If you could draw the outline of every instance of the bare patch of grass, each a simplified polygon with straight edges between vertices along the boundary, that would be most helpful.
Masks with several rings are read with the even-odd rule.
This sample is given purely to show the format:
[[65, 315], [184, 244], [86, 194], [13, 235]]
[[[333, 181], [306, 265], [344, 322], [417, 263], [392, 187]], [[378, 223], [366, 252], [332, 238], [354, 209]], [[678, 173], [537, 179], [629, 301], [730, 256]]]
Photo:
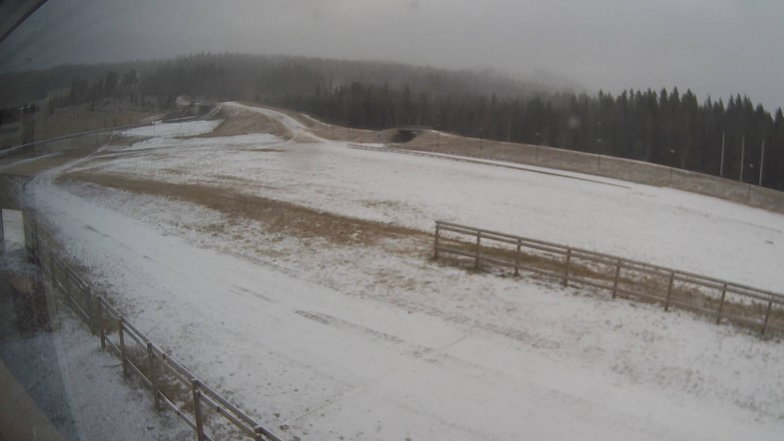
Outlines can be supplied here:
[[415, 238], [429, 242], [430, 234], [421, 231], [379, 222], [361, 220], [324, 212], [285, 202], [253, 195], [247, 195], [222, 188], [199, 184], [158, 182], [130, 177], [86, 172], [75, 172], [64, 175], [61, 179], [85, 182], [136, 193], [167, 197], [198, 204], [225, 214], [232, 221], [239, 222], [245, 218], [262, 222], [267, 232], [288, 234], [304, 238], [322, 238], [333, 244], [348, 245], [373, 245], [389, 239], [406, 239]]
[[197, 136], [201, 138], [206, 138], [241, 135], [256, 133], [262, 133], [271, 134], [286, 139], [294, 136], [283, 124], [276, 120], [259, 113], [250, 112], [239, 109], [233, 109], [223, 108], [218, 113], [217, 117], [224, 120], [216, 129], [211, 132]]

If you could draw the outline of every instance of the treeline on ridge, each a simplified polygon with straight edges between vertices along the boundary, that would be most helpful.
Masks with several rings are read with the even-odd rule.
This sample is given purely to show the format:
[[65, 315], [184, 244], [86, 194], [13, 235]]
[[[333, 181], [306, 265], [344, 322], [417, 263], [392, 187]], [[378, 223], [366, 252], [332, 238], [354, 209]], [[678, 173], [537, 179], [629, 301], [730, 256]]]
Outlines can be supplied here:
[[[274, 104], [304, 112], [333, 123], [361, 128], [375, 129], [414, 125], [428, 126], [468, 136], [543, 145], [633, 159], [738, 179], [742, 170], [744, 182], [759, 183], [761, 165], [763, 186], [784, 190], [784, 116], [780, 107], [773, 116], [760, 105], [754, 106], [748, 97], [733, 96], [726, 102], [707, 99], [701, 104], [690, 90], [680, 94], [678, 89], [655, 91], [627, 90], [616, 96], [601, 92], [596, 96], [569, 93], [541, 94], [525, 97], [502, 97], [471, 94], [431, 95], [424, 92], [414, 93], [407, 87], [397, 88], [386, 85], [353, 83], [328, 90], [317, 88], [313, 93], [290, 95], [274, 100]], [[722, 145], [724, 145], [724, 162], [722, 171]]]
[[763, 186], [784, 190], [784, 118], [780, 107], [773, 114], [740, 94], [725, 101], [708, 99], [701, 103], [690, 90], [627, 90], [619, 94], [558, 92], [545, 85], [511, 79], [489, 71], [455, 71], [388, 63], [280, 56], [264, 56], [229, 54], [198, 54], [170, 60], [143, 61], [104, 65], [62, 66], [42, 71], [0, 74], [0, 99], [11, 105], [45, 99], [50, 107], [121, 99], [142, 107], [169, 108], [180, 94], [206, 100], [253, 100], [301, 111], [330, 122], [353, 127], [376, 129], [413, 125], [428, 126], [468, 136], [551, 146], [651, 162], [736, 179], [757, 185], [761, 174]]

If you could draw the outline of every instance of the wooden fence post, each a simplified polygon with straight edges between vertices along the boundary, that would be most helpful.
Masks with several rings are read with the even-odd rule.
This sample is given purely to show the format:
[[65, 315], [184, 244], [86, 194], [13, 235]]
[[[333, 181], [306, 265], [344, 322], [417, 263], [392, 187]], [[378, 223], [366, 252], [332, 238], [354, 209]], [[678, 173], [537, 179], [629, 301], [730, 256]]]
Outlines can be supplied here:
[[119, 341], [120, 351], [120, 355], [122, 360], [123, 372], [124, 376], [128, 377], [128, 360], [126, 354], [125, 348], [124, 333], [124, 320], [122, 316], [119, 316], [117, 320], [118, 328]]
[[475, 269], [479, 270], [480, 264], [480, 244], [482, 232], [478, 231], [477, 235], [475, 253]]
[[522, 241], [519, 237], [517, 241], [515, 260], [515, 267], [514, 274], [515, 276], [519, 276], [519, 268], [521, 249]]
[[613, 289], [612, 298], [616, 298], [618, 293], [619, 276], [620, 274], [622, 262], [621, 259], [618, 259], [614, 275]]
[[152, 343], [148, 341], [147, 346], [148, 372], [151, 383], [151, 387], [153, 396], [154, 406], [156, 411], [160, 411], [160, 401], [158, 384], [155, 360], [155, 356], [153, 352]]
[[98, 334], [97, 313], [96, 296], [93, 295], [88, 287], [83, 288], [87, 302], [87, 312], [90, 320], [89, 321], [91, 332], [94, 335]]
[[564, 271], [564, 275], [563, 279], [562, 284], [564, 287], [568, 286], [570, 264], [572, 252], [571, 248], [567, 248], [566, 258]]
[[435, 232], [434, 245], [434, 259], [438, 259], [439, 246], [439, 242], [440, 226], [438, 222], [436, 222]]
[[205, 439], [203, 429], [203, 424], [200, 405], [201, 397], [201, 392], [199, 388], [200, 383], [198, 379], [193, 379], [191, 383], [192, 383], [192, 391], [194, 408], [194, 412], [196, 436], [197, 441], [204, 441]]
[[767, 327], [772, 307], [773, 297], [771, 297], [768, 303], [767, 309], [765, 317], [761, 331], [761, 335], [764, 335]]
[[721, 320], [724, 307], [727, 289], [727, 283], [724, 283], [722, 289], [722, 293], [719, 307], [716, 319], [716, 324], [719, 324]]
[[674, 282], [675, 273], [673, 272], [670, 273], [668, 288], [665, 304], [665, 311], [669, 311], [669, 305], [672, 293]]

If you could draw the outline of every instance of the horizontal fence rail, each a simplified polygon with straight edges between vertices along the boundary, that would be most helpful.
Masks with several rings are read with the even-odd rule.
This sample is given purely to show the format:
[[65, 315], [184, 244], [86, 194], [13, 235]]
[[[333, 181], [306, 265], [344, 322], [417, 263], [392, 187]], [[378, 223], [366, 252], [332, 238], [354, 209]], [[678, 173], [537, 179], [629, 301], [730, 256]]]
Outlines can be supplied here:
[[[27, 143], [9, 147], [0, 151], [0, 158], [16, 153], [23, 150], [61, 141], [104, 134], [109, 134], [116, 131], [125, 130], [142, 127], [150, 126], [154, 125], [154, 121], [141, 123], [102, 128], [63, 135], [45, 139], [37, 140]], [[205, 118], [213, 116], [214, 114], [212, 111], [202, 117], [192, 116], [161, 120], [161, 123], [171, 123], [191, 121], [200, 118]]]
[[710, 316], [718, 323], [727, 322], [757, 330], [763, 335], [770, 331], [784, 332], [784, 295], [724, 280], [611, 255], [524, 237], [442, 221], [436, 221], [434, 240], [434, 258], [449, 255], [466, 262], [476, 270], [487, 264], [511, 270], [516, 277], [523, 271], [558, 279], [565, 287], [572, 283], [610, 291], [613, 298], [619, 296], [663, 304], [665, 310], [674, 307]]
[[101, 348], [114, 354], [121, 360], [123, 375], [127, 377], [134, 376], [150, 389], [155, 410], [170, 409], [194, 430], [196, 441], [204, 441], [230, 439], [251, 439], [255, 441], [282, 441], [276, 435], [260, 424], [256, 420], [199, 379], [169, 354], [151, 341], [137, 328], [125, 319], [122, 315], [105, 297], [93, 294], [90, 288], [67, 263], [58, 257], [50, 243], [42, 237], [37, 222], [25, 218], [25, 228], [29, 255], [38, 264], [53, 290], [60, 293], [65, 301], [89, 326], [93, 334], [99, 336]]
[[478, 164], [508, 169], [517, 170], [569, 179], [622, 188], [629, 188], [628, 186], [616, 183], [594, 179], [584, 176], [578, 176], [576, 171], [571, 173], [567, 171], [562, 172], [552, 171], [528, 167], [524, 165], [516, 165], [498, 160], [484, 159], [475, 159], [470, 157], [441, 153], [432, 153], [409, 149], [403, 149], [391, 147], [378, 147], [352, 143], [348, 143], [347, 146], [352, 149], [403, 154], [407, 155], [425, 157], [474, 164]]

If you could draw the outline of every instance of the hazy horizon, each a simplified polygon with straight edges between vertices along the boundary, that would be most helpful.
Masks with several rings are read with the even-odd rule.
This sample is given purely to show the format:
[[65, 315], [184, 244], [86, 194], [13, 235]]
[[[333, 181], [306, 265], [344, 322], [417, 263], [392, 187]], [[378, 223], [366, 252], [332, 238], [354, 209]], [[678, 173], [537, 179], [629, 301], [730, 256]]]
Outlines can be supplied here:
[[624, 89], [691, 89], [703, 102], [709, 95], [715, 100], [741, 94], [771, 110], [784, 106], [784, 88], [780, 87], [784, 64], [784, 57], [779, 56], [783, 34], [784, 4], [769, 2], [752, 3], [733, 0], [666, 0], [654, 3], [611, 0], [572, 2], [493, 0], [480, 3], [457, 0], [353, 1], [349, 0], [255, 1], [170, 0], [165, 2], [113, 0], [50, 0], [0, 46], [0, 68], [4, 71], [43, 68], [66, 63], [73, 64], [168, 58], [199, 52], [285, 55], [392, 62], [452, 69], [488, 69], [526, 81], [541, 81], [548, 77], [554, 84], [582, 87], [591, 95], [604, 90], [615, 94]]

